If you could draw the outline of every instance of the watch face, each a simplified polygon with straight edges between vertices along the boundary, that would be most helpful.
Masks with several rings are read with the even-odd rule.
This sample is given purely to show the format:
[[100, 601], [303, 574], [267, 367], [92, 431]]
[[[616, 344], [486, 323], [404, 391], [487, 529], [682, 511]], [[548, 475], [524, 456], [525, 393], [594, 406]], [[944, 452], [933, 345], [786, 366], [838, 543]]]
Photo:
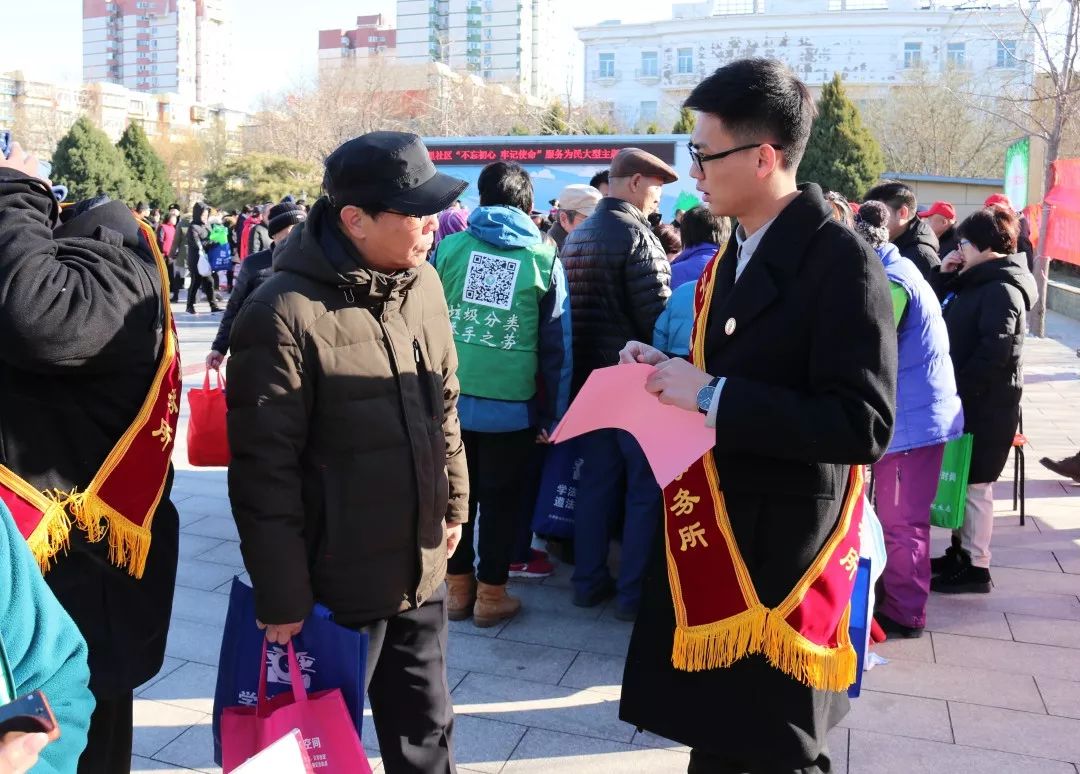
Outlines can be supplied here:
[[707, 412], [710, 406], [715, 388], [710, 385], [703, 388], [699, 391], [697, 400], [699, 410]]

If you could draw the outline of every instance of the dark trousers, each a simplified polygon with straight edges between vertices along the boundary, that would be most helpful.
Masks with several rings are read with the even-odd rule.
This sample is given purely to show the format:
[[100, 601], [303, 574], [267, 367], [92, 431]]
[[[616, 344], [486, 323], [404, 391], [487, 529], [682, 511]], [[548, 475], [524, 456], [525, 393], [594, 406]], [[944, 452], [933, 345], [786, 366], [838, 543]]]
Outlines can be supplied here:
[[547, 445], [535, 444], [525, 467], [521, 473], [522, 487], [521, 509], [519, 513], [511, 559], [511, 563], [528, 563], [531, 559], [533, 533], [532, 525], [547, 449]]
[[186, 306], [188, 311], [194, 310], [194, 306], [199, 290], [203, 292], [211, 308], [216, 306], [214, 291], [210, 277], [204, 277], [199, 275], [197, 264], [193, 266], [190, 260], [188, 262], [188, 274], [189, 282], [187, 291]]
[[453, 712], [446, 672], [447, 622], [445, 585], [441, 587], [429, 600], [418, 608], [359, 628], [369, 635], [366, 687], [385, 771], [389, 774], [454, 774], [456, 770], [452, 747]]
[[575, 568], [572, 578], [575, 591], [584, 596], [611, 582], [607, 564], [610, 542], [622, 503], [626, 504], [619, 577], [616, 584], [617, 604], [628, 611], [636, 611], [640, 603], [642, 580], [661, 518], [661, 492], [644, 454], [633, 436], [623, 430], [599, 430], [582, 437], [582, 455], [584, 462], [575, 511]]
[[504, 433], [486, 433], [463, 431], [462, 436], [468, 461], [470, 487], [469, 520], [463, 526], [461, 539], [454, 555], [448, 562], [448, 572], [452, 574], [467, 574], [472, 572], [477, 552], [473, 549], [478, 510], [480, 515], [478, 550], [479, 558], [477, 577], [480, 582], [492, 585], [504, 585], [507, 580], [520, 518], [524, 471], [535, 448], [535, 432], [529, 429]]
[[96, 706], [91, 716], [87, 746], [79, 759], [78, 774], [127, 774], [131, 769], [133, 729], [133, 692], [124, 695], [104, 698], [95, 694]]

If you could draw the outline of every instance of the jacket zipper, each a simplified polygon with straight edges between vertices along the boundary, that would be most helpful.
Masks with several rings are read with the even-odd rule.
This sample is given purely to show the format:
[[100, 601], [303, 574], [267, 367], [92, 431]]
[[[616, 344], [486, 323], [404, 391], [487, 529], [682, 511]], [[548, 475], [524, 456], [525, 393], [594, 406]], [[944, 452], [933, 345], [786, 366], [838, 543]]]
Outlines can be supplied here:
[[[410, 427], [409, 413], [404, 395], [401, 388], [402, 382], [402, 376], [392, 338], [383, 319], [383, 312], [386, 304], [382, 304], [376, 309], [372, 309], [371, 313], [375, 316], [387, 346], [387, 350], [391, 361], [391, 366], [398, 382], [398, 387], [406, 433], [408, 438], [414, 467], [417, 492], [417, 532], [416, 555], [419, 577], [419, 583], [423, 583], [425, 574], [422, 549], [420, 543], [421, 493], [421, 479], [418, 468], [419, 462], [417, 451]], [[411, 594], [406, 594], [406, 601], [411, 607], [418, 608], [422, 602], [418, 597], [419, 588], [413, 590]], [[418, 354], [414, 346], [414, 358]]]
[[898, 462], [896, 469], [896, 476], [894, 494], [894, 507], [899, 507], [900, 503], [901, 490], [901, 469]]
[[436, 407], [434, 402], [435, 398], [433, 391], [433, 381], [430, 373], [422, 358], [420, 345], [417, 338], [413, 338], [413, 352], [418, 376], [421, 380], [421, 385], [424, 398], [432, 420], [437, 419]]

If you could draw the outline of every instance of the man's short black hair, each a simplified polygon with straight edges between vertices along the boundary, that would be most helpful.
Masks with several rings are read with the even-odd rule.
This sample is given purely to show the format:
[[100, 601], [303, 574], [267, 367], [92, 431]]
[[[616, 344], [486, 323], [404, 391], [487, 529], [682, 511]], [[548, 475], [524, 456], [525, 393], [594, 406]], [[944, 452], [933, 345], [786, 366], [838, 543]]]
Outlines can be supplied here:
[[[797, 169], [805, 151], [816, 110], [813, 99], [807, 87], [788, 66], [776, 59], [748, 58], [735, 61], [720, 68], [696, 86], [684, 103], [684, 107], [719, 117], [726, 130], [745, 143], [774, 143], [782, 146], [782, 164], [787, 169]], [[709, 149], [715, 152], [724, 149]]]
[[713, 215], [707, 206], [698, 205], [685, 212], [682, 217], [680, 225], [680, 232], [684, 249], [690, 248], [700, 244], [715, 244], [722, 247], [730, 238], [730, 226], [727, 218]]
[[514, 162], [497, 161], [484, 167], [477, 180], [477, 188], [480, 198], [480, 206], [506, 206], [518, 208], [528, 215], [532, 212], [534, 192], [530, 176], [522, 166]]
[[899, 210], [902, 206], [907, 206], [912, 216], [915, 216], [917, 209], [917, 199], [914, 192], [906, 185], [897, 181], [886, 181], [870, 189], [863, 197], [863, 201], [876, 200], [884, 203], [894, 210]]
[[589, 185], [595, 188], [599, 188], [599, 185], [604, 184], [609, 184], [610, 169], [596, 173], [590, 180]]

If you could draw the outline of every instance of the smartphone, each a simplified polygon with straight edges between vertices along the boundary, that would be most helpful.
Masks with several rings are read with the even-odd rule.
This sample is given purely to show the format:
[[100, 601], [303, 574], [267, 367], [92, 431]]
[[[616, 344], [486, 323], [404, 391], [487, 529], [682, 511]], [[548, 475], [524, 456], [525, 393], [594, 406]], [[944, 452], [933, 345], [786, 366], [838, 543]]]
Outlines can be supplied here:
[[[0, 153], [5, 159], [10, 158], [11, 148], [11, 132], [7, 130], [0, 130]], [[38, 165], [38, 177], [43, 180], [47, 180], [51, 177], [52, 171], [52, 167], [51, 163], [39, 160]]]
[[36, 691], [0, 707], [0, 738], [9, 733], [46, 733], [51, 741], [60, 737], [60, 730], [50, 706], [44, 694], [40, 691]]

